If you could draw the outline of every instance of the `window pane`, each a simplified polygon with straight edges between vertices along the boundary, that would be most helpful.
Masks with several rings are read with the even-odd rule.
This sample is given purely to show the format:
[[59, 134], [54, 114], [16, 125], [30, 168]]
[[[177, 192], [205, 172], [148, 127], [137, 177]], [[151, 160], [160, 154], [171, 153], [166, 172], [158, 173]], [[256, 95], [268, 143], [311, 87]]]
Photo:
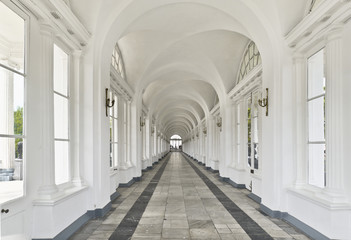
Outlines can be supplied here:
[[114, 117], [117, 118], [118, 116], [118, 100], [116, 95], [114, 95], [114, 101], [115, 101], [114, 105], [113, 109], [114, 107]]
[[248, 148], [248, 165], [251, 166], [251, 143], [247, 144]]
[[325, 115], [324, 110], [324, 97], [319, 97], [321, 98], [318, 98], [308, 102], [309, 122], [309, 140], [310, 142], [321, 141], [325, 141], [324, 130], [324, 118]]
[[68, 55], [60, 48], [56, 45], [54, 45], [54, 91], [55, 91], [65, 96], [68, 96]]
[[113, 147], [111, 141], [110, 143], [110, 153], [109, 157], [110, 161], [110, 167], [113, 167]]
[[325, 144], [309, 144], [309, 183], [318, 187], [322, 187], [322, 189], [325, 185]]
[[257, 143], [253, 143], [254, 151], [254, 168], [257, 169], [258, 169], [259, 165], [259, 157], [258, 150], [259, 144]]
[[309, 99], [314, 97], [325, 93], [325, 87], [324, 66], [324, 49], [322, 49], [308, 59], [308, 97]]
[[0, 67], [0, 134], [13, 135], [23, 135], [23, 117], [24, 95], [24, 78], [20, 75], [16, 74], [5, 69]]
[[113, 136], [113, 120], [110, 116], [110, 142], [112, 142]]
[[114, 123], [114, 135], [113, 133], [114, 137], [113, 140], [114, 142], [118, 142], [118, 122], [115, 118]]
[[118, 144], [113, 144], [113, 156], [114, 166], [118, 166]]
[[68, 139], [68, 99], [56, 94], [54, 94], [54, 111], [55, 131], [55, 138], [58, 139]]
[[67, 141], [55, 141], [55, 183], [57, 184], [61, 184], [69, 181], [69, 142]]
[[4, 181], [8, 181], [23, 180], [23, 138], [4, 138], [0, 137], [0, 182]]
[[24, 20], [5, 5], [0, 1], [0, 14], [1, 18], [0, 23], [0, 30], [2, 41], [2, 46], [0, 50], [0, 63], [6, 66], [19, 72], [24, 73]]

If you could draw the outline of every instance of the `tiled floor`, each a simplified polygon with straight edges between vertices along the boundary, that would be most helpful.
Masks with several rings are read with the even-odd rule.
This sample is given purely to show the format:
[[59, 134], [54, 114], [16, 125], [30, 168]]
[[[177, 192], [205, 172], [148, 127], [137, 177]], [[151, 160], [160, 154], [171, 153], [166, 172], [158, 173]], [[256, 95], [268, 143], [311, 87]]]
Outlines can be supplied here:
[[143, 180], [127, 188], [117, 189], [122, 195], [112, 203], [113, 209], [104, 218], [91, 220], [74, 235], [70, 240], [101, 239], [121, 240], [128, 239], [136, 240], [143, 239], [157, 240], [162, 239], [197, 239], [201, 240], [214, 239], [242, 240], [251, 239], [259, 240], [270, 239], [292, 239], [305, 240], [310, 239], [283, 221], [266, 217], [258, 211], [259, 205], [247, 197], [248, 191], [234, 188], [228, 184], [220, 181], [217, 175], [209, 172], [195, 162], [188, 160], [180, 153], [176, 152], [169, 155], [151, 170], [143, 175]]

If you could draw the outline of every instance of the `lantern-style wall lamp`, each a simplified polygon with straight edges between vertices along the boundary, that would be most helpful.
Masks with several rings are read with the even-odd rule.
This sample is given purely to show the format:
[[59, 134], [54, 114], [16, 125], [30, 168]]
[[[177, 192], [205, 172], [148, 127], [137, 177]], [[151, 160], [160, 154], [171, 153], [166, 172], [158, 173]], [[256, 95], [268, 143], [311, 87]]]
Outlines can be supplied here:
[[202, 130], [205, 136], [207, 133], [207, 127], [205, 125]]
[[268, 116], [268, 88], [266, 88], [266, 98], [260, 99], [258, 100], [258, 104], [262, 107], [266, 107], [266, 116]]
[[140, 131], [143, 129], [141, 128], [145, 126], [145, 117], [144, 119], [141, 115], [140, 118]]
[[108, 109], [113, 107], [115, 103], [115, 101], [113, 98], [112, 102], [108, 95], [108, 88], [106, 88], [105, 90], [105, 94], [106, 98], [105, 96], [106, 102], [105, 100], [106, 112], [106, 116], [108, 116]]
[[221, 128], [220, 129], [221, 132], [222, 128], [222, 119], [219, 115], [216, 120], [216, 123], [217, 127]]

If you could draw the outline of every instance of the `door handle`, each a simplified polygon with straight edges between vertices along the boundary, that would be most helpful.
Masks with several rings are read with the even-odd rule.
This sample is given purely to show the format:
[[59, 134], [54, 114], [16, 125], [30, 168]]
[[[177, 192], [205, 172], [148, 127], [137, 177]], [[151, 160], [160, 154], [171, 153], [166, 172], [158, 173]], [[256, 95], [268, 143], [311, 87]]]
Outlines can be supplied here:
[[1, 213], [3, 213], [7, 214], [9, 211], [9, 209], [3, 209], [2, 208]]

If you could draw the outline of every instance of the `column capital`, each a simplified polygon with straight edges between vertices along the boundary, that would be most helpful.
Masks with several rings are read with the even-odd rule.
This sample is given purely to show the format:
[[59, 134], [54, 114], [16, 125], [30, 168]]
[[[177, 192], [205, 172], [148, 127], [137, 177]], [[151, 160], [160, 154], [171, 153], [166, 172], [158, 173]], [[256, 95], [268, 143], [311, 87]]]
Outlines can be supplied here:
[[53, 37], [55, 32], [55, 31], [52, 26], [51, 26], [49, 22], [45, 21], [41, 21], [39, 22], [40, 30], [41, 34], [44, 35], [48, 36], [49, 37]]
[[82, 55], [82, 50], [74, 50], [72, 53], [72, 54], [74, 58], [78, 58], [79, 59], [83, 54]]
[[303, 61], [305, 57], [302, 53], [298, 52], [294, 52], [296, 53], [293, 53], [293, 62], [296, 63], [300, 61]]
[[325, 36], [327, 43], [332, 41], [334, 40], [338, 40], [342, 38], [343, 26], [342, 24], [337, 24], [333, 26], [332, 26], [327, 33], [326, 38]]

